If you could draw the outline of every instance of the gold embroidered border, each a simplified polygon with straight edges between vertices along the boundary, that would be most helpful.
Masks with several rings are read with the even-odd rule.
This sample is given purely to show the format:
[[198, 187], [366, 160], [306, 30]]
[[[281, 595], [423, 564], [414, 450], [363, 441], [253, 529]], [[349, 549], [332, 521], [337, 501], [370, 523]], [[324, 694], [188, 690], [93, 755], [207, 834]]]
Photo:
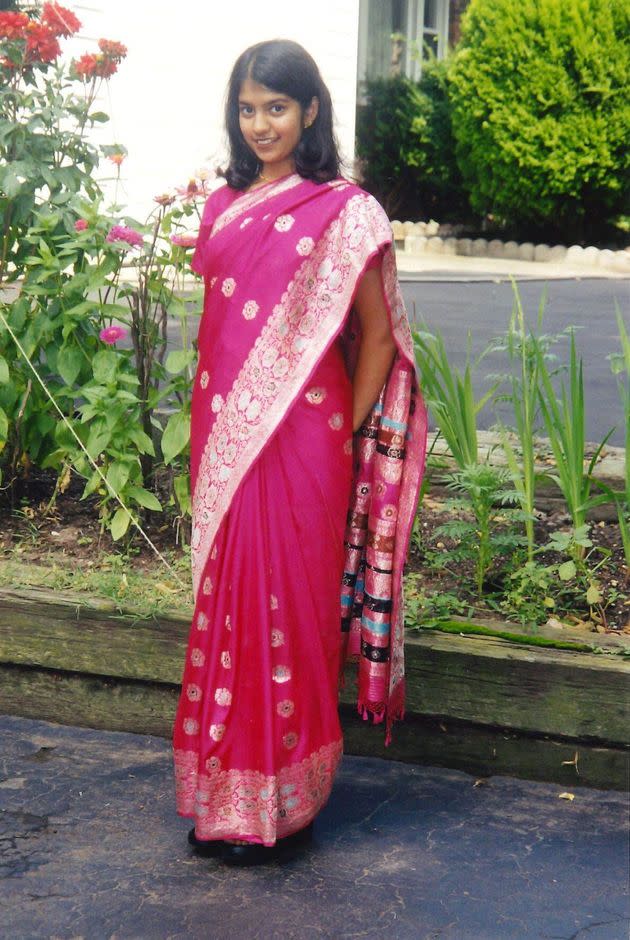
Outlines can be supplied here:
[[279, 769], [277, 776], [270, 776], [254, 770], [221, 769], [218, 758], [209, 758], [206, 763], [210, 766], [203, 772], [198, 771], [198, 752], [174, 748], [176, 802], [178, 814], [195, 817], [195, 832], [199, 839], [213, 839], [255, 837], [267, 845], [302, 828], [310, 822], [327, 802], [343, 751], [343, 738], [323, 746], [300, 762]]

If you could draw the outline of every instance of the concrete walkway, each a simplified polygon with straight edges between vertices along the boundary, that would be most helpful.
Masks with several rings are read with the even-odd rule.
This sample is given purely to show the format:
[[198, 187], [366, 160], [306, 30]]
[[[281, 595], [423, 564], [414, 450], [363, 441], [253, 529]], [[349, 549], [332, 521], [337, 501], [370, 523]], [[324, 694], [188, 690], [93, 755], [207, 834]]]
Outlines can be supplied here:
[[102, 940], [176, 940], [306, 940], [310, 938], [432, 940], [628, 940], [626, 799], [619, 793], [577, 789], [573, 801], [560, 798], [557, 786], [496, 777], [480, 783], [462, 772], [345, 756], [329, 802], [316, 821], [314, 844], [307, 853], [287, 863], [239, 870], [192, 855], [185, 837], [191, 822], [174, 815], [170, 741], [146, 736], [88, 730], [5, 716], [0, 724], [0, 937], [15, 940]]

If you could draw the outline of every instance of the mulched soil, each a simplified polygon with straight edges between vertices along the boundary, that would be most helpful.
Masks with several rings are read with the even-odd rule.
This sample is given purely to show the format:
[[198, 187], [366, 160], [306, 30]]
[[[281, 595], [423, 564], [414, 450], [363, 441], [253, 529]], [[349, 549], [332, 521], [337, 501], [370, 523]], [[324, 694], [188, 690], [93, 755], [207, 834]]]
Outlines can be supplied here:
[[[96, 567], [105, 553], [126, 553], [132, 569], [139, 572], [153, 569], [160, 564], [151, 549], [138, 533], [115, 543], [98, 521], [97, 498], [80, 499], [84, 482], [73, 476], [65, 492], [58, 493], [51, 506], [56, 476], [52, 473], [33, 470], [28, 477], [16, 480], [13, 486], [0, 488], [0, 557], [18, 548], [22, 561], [43, 564], [53, 561], [84, 567]], [[435, 530], [454, 515], [446, 509], [444, 499], [430, 495], [424, 498], [418, 529], [419, 535], [412, 545], [408, 567], [409, 573], [420, 575], [423, 592], [452, 593], [482, 616], [497, 617], [497, 606], [491, 599], [475, 597], [472, 581], [473, 561], [448, 565], [439, 571], [426, 563], [432, 552], [448, 553], [453, 545]], [[630, 572], [625, 566], [618, 524], [604, 521], [593, 523], [590, 536], [596, 546], [611, 553], [595, 574], [604, 598], [603, 610], [590, 609], [585, 601], [576, 600], [569, 617], [570, 622], [583, 625], [586, 630], [630, 632]], [[158, 550], [166, 554], [179, 551], [189, 536], [189, 524], [153, 513], [146, 516], [142, 523]], [[546, 544], [552, 532], [569, 528], [569, 518], [560, 508], [539, 513], [536, 530], [538, 544]], [[537, 559], [547, 565], [566, 560], [548, 551]], [[506, 572], [494, 571], [494, 581], [500, 583]], [[596, 551], [593, 556], [597, 560], [603, 556]], [[560, 616], [555, 610], [549, 616]]]

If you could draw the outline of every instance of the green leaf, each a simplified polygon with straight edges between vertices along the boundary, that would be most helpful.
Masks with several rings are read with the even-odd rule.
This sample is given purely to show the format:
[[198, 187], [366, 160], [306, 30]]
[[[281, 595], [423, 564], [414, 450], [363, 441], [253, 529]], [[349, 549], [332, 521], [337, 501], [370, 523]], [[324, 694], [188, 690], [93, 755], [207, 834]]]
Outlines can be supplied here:
[[602, 600], [602, 596], [600, 591], [596, 584], [591, 583], [586, 593], [586, 599], [588, 604], [592, 606], [601, 602]]
[[128, 432], [130, 438], [136, 445], [140, 453], [155, 456], [155, 450], [151, 439], [140, 427], [131, 427]]
[[192, 508], [190, 492], [190, 478], [189, 474], [182, 474], [175, 477], [173, 483], [174, 491], [181, 510], [186, 514], [191, 514]]
[[79, 374], [83, 360], [83, 355], [81, 351], [77, 346], [69, 345], [61, 348], [58, 353], [57, 358], [57, 370], [67, 385], [71, 386], [76, 380]]
[[125, 509], [119, 508], [112, 518], [110, 525], [110, 530], [112, 537], [115, 541], [121, 538], [126, 532], [129, 526], [131, 520], [129, 514]]
[[86, 448], [91, 458], [96, 459], [101, 452], [106, 448], [110, 441], [111, 437], [110, 431], [100, 425], [92, 427], [86, 444]]
[[148, 509], [156, 511], [162, 511], [162, 507], [158, 499], [154, 494], [142, 487], [135, 486], [131, 486], [127, 488], [126, 492], [138, 502], [142, 506]]
[[558, 570], [558, 574], [561, 580], [568, 581], [575, 577], [576, 573], [576, 566], [574, 561], [570, 560], [559, 566]]
[[128, 463], [124, 463], [120, 461], [115, 461], [110, 464], [106, 476], [107, 482], [112, 488], [115, 493], [119, 493], [128, 481], [131, 467]]
[[1, 354], [0, 357], [0, 384], [4, 384], [9, 382], [9, 368], [7, 362]]
[[190, 350], [173, 350], [167, 356], [165, 364], [166, 370], [171, 374], [175, 374], [181, 371], [194, 360], [195, 356], [194, 352]]
[[8, 437], [8, 419], [6, 414], [4, 410], [0, 407], [0, 451], [5, 447], [6, 441]]
[[161, 445], [164, 462], [167, 464], [171, 462], [173, 458], [183, 451], [187, 445], [190, 439], [190, 419], [189, 415], [179, 412], [171, 415], [164, 431], [162, 438]]
[[115, 352], [108, 350], [100, 350], [94, 356], [92, 362], [93, 373], [96, 381], [103, 384], [107, 384], [115, 379], [118, 361], [118, 357]]

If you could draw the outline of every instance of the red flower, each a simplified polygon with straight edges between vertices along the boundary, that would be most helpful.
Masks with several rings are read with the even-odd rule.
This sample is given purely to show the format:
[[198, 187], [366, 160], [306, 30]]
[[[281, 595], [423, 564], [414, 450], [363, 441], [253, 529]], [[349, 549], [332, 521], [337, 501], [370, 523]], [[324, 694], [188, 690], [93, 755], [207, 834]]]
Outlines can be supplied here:
[[117, 65], [115, 60], [109, 58], [102, 54], [83, 54], [78, 60], [73, 61], [74, 73], [80, 78], [87, 79], [96, 77], [101, 78], [108, 78], [117, 71]]
[[24, 64], [31, 65], [40, 62], [50, 62], [57, 58], [61, 51], [59, 43], [53, 32], [47, 26], [31, 21], [28, 24], [26, 34], [26, 47], [24, 59]]
[[88, 227], [88, 222], [84, 219], [78, 219], [75, 223], [74, 227], [77, 232], [85, 231]]
[[116, 153], [113, 153], [108, 156], [108, 159], [117, 166], [121, 165], [125, 158], [125, 154], [120, 152]]
[[81, 23], [73, 12], [61, 6], [55, 2], [48, 2], [43, 5], [41, 22], [49, 28], [55, 36], [59, 36], [68, 37], [74, 35], [81, 27]]
[[127, 48], [122, 43], [115, 41], [103, 39], [99, 39], [98, 44], [101, 51], [105, 57], [112, 59], [118, 63], [127, 56]]
[[109, 345], [113, 345], [120, 339], [126, 336], [128, 331], [124, 328], [119, 326], [111, 326], [101, 330], [99, 333], [99, 337], [101, 340]]
[[30, 21], [26, 13], [9, 11], [7, 12], [0, 12], [0, 38], [9, 40], [24, 39], [26, 28]]

